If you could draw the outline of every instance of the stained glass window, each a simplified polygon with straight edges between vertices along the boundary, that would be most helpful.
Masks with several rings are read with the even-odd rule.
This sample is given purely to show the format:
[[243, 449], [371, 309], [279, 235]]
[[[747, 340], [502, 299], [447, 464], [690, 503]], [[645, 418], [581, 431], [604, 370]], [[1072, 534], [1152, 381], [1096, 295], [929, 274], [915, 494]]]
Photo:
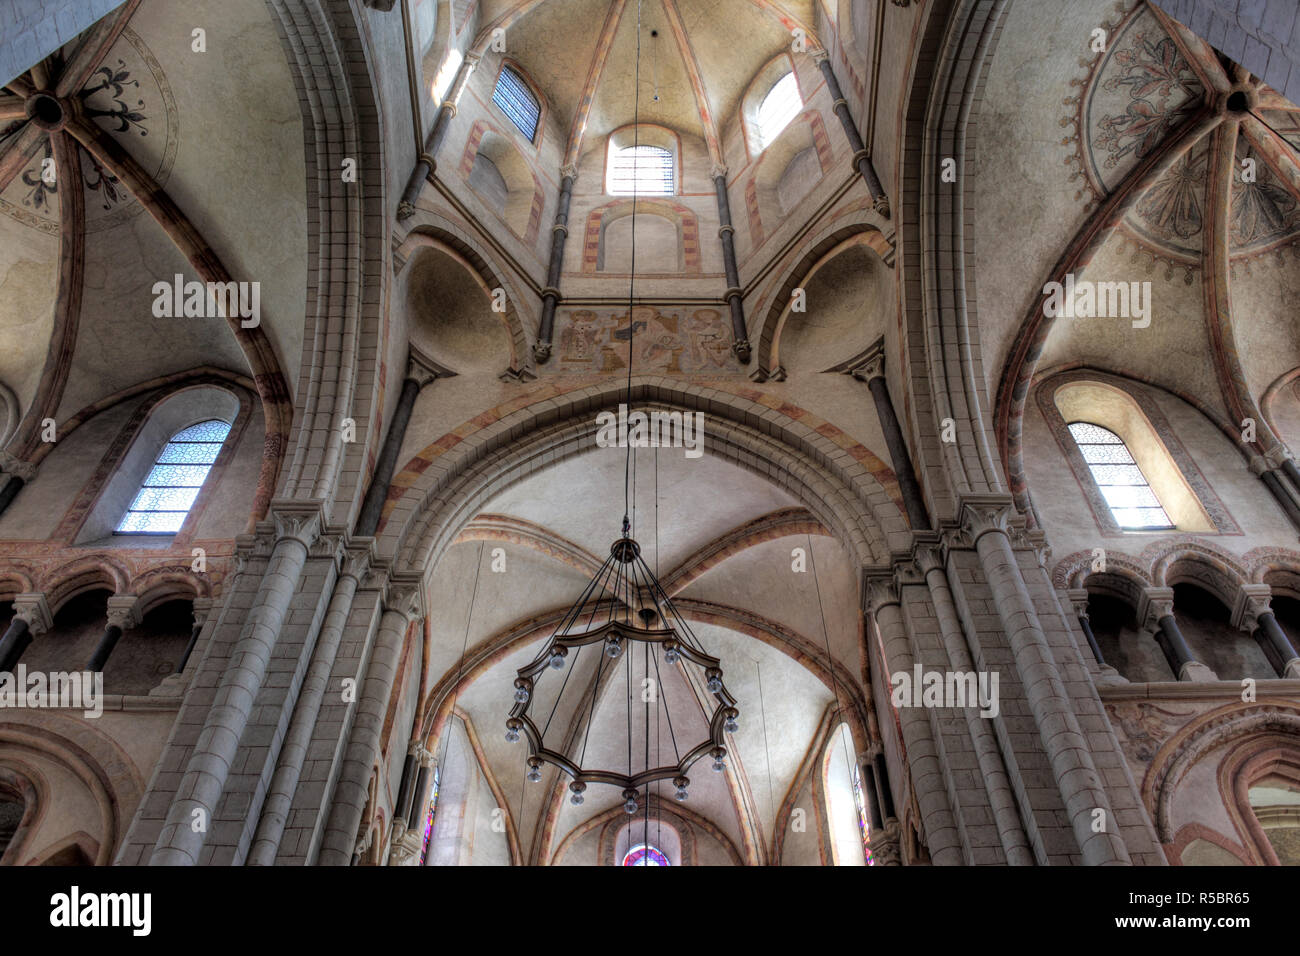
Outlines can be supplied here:
[[651, 845], [641, 844], [631, 848], [625, 856], [622, 863], [623, 866], [669, 866], [670, 862], [661, 851]]
[[501, 69], [492, 97], [493, 101], [506, 115], [521, 133], [531, 142], [535, 139], [540, 117], [540, 103], [527, 84], [519, 74], [507, 66]]
[[611, 195], [673, 195], [675, 187], [675, 166], [672, 152], [665, 148], [649, 145], [636, 145], [615, 150], [610, 159], [607, 181], [607, 193]]
[[855, 763], [852, 768], [852, 783], [858, 820], [865, 858], [867, 866], [874, 865], [870, 845], [871, 833], [867, 805], [863, 791], [860, 771]]
[[419, 860], [419, 865], [424, 866], [431, 840], [439, 790], [440, 771], [436, 766], [434, 770], [430, 798], [425, 823]]
[[1075, 422], [1068, 426], [1072, 436], [1119, 527], [1129, 530], [1155, 530], [1170, 529], [1174, 526], [1121, 438], [1105, 428], [1085, 422]]
[[193, 425], [179, 432], [168, 442], [155, 462], [133, 502], [116, 529], [118, 533], [174, 534], [180, 530], [231, 428], [229, 423], [219, 420], [210, 420]]
[[795, 75], [790, 71], [777, 81], [761, 102], [757, 112], [756, 119], [759, 143], [761, 148], [765, 148], [778, 136], [801, 109], [802, 104]]

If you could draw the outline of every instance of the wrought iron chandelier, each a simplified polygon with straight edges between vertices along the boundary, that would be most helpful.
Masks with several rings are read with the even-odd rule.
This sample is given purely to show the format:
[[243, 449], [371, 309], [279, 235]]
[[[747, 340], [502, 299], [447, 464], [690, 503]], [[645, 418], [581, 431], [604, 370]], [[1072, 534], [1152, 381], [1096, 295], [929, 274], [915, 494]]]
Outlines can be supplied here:
[[[725, 688], [720, 660], [708, 654], [643, 558], [639, 544], [631, 535], [631, 515], [635, 514], [635, 481], [630, 482], [632, 447], [628, 444], [625, 468], [622, 531], [605, 560], [534, 660], [516, 673], [514, 703], [507, 721], [506, 739], [512, 743], [526, 737], [529, 749], [527, 780], [540, 783], [543, 764], [551, 764], [569, 776], [570, 802], [581, 805], [589, 782], [621, 787], [626, 812], [637, 813], [639, 791], [645, 790], [643, 806], [648, 820], [651, 784], [671, 778], [677, 801], [688, 799], [689, 768], [708, 755], [716, 772], [726, 770], [726, 734], [737, 731], [739, 714], [735, 700]], [[638, 2], [634, 116], [633, 200], [628, 311], [627, 405], [630, 409], [635, 337], [636, 222], [636, 161], [639, 132], [641, 6]], [[597, 754], [587, 753], [602, 694], [622, 679], [628, 695], [624, 727], [610, 720], [597, 736]], [[564, 740], [547, 739], [557, 714], [585, 718], [585, 729]], [[584, 651], [599, 657], [585, 688], [570, 689]], [[693, 701], [683, 708], [670, 709], [665, 681], [684, 684]], [[633, 688], [640, 688], [640, 700], [635, 702]], [[547, 710], [547, 697], [558, 682]], [[619, 751], [617, 768], [611, 750]], [[542, 683], [552, 670], [555, 679]]]

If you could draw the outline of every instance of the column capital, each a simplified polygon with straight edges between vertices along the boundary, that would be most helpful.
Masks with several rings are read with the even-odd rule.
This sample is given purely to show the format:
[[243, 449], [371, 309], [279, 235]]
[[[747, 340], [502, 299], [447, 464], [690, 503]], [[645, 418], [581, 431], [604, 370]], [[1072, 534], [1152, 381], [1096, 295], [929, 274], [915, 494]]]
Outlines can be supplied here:
[[212, 598], [201, 597], [193, 599], [192, 606], [192, 614], [195, 627], [202, 627], [215, 603]]
[[913, 553], [915, 562], [925, 576], [935, 570], [943, 570], [945, 566], [943, 550], [937, 543], [926, 543], [915, 548]]
[[1160, 620], [1174, 613], [1174, 590], [1169, 587], [1152, 587], [1143, 589], [1137, 610], [1137, 619], [1143, 629], [1153, 633], [1160, 628]]
[[1259, 623], [1259, 617], [1272, 611], [1270, 604], [1271, 589], [1268, 584], [1241, 584], [1234, 601], [1230, 621], [1233, 626], [1250, 633], [1254, 632]]
[[576, 164], [572, 163], [566, 163], [560, 167], [560, 172], [561, 178], [568, 178], [576, 182], [578, 175], [578, 168]]
[[20, 478], [25, 482], [31, 481], [37, 470], [35, 465], [18, 458], [7, 452], [0, 452], [0, 472]]
[[47, 603], [45, 594], [41, 592], [30, 592], [17, 595], [13, 600], [14, 610], [14, 618], [23, 620], [27, 624], [29, 632], [34, 636], [44, 633], [52, 627], [52, 615]]
[[900, 602], [899, 590], [893, 571], [864, 571], [862, 592], [863, 598], [863, 611], [874, 615], [882, 608], [892, 604], [897, 606]]
[[269, 516], [274, 524], [276, 541], [288, 538], [296, 540], [309, 550], [322, 531], [324, 522], [321, 503], [317, 501], [300, 501], [289, 499], [272, 500]]
[[962, 497], [959, 522], [963, 533], [969, 540], [972, 548], [983, 535], [992, 532], [1009, 533], [1012, 525], [1014, 506], [1009, 496], [999, 495], [970, 495]]
[[390, 580], [383, 596], [383, 606], [385, 611], [390, 611], [400, 614], [409, 622], [419, 619], [423, 613], [423, 604], [420, 583], [418, 576], [413, 580], [404, 575], [399, 579], [395, 577]]
[[827, 50], [823, 48], [818, 48], [809, 51], [809, 55], [820, 68], [821, 64], [829, 62], [829, 54]]
[[1070, 603], [1076, 617], [1086, 620], [1089, 618], [1088, 609], [1089, 593], [1086, 588], [1073, 588], [1061, 592]]
[[862, 382], [870, 382], [873, 378], [884, 377], [885, 357], [884, 337], [881, 336], [865, 349], [845, 361], [825, 370], [825, 372], [847, 374]]
[[408, 351], [407, 363], [405, 371], [405, 378], [414, 381], [420, 389], [440, 378], [455, 374], [415, 348], [411, 347]]
[[139, 622], [139, 599], [137, 595], [115, 595], [108, 598], [106, 616], [108, 625], [123, 631], [127, 630]]
[[711, 166], [709, 175], [712, 180], [723, 179], [725, 184], [725, 179], [729, 171], [728, 167], [724, 164], [716, 163]]

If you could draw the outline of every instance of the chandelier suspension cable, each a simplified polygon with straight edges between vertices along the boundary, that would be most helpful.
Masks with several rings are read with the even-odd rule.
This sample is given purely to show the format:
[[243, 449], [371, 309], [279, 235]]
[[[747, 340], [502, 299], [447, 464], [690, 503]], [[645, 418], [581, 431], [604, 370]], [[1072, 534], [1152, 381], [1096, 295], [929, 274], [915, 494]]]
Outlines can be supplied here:
[[[455, 713], [467, 650], [468, 642], [481, 574], [482, 560], [485, 540], [480, 540], [476, 563], [476, 570], [470, 605], [468, 610], [461, 654], [457, 669], [457, 675], [453, 690], [452, 702], [449, 712], [448, 727], [450, 728], [455, 717]], [[445, 758], [450, 745], [450, 731], [445, 736], [444, 746], [442, 748], [442, 758]], [[443, 762], [440, 757], [439, 763]]]
[[[639, 153], [639, 77], [641, 48], [642, 0], [637, 0], [636, 54], [634, 72], [634, 104], [632, 181], [631, 248], [628, 301], [629, 305], [629, 325], [626, 400], [630, 413], [635, 329], [634, 296], [636, 269], [636, 232], [639, 191], [638, 167]], [[631, 441], [626, 450], [624, 487], [625, 503], [623, 522], [623, 534], [627, 537], [630, 527], [630, 515], [634, 507], [635, 489], [629, 487], [632, 453]]]
[[[819, 580], [816, 570], [811, 535], [807, 534], [810, 567], [813, 575], [824, 643], [827, 657], [827, 666], [831, 679], [836, 708], [842, 719], [847, 716], [844, 706], [841, 700], [830, 647], [823, 602], [821, 597]], [[853, 797], [856, 811], [856, 796], [854, 792], [854, 762], [849, 751], [849, 746], [843, 734], [839, 734], [844, 752], [850, 793]]]
[[766, 722], [766, 714], [763, 693], [760, 662], [755, 659], [758, 686], [760, 702], [760, 716], [763, 733], [766, 771], [769, 799], [769, 807], [775, 820], [777, 809], [774, 804], [770, 755]]

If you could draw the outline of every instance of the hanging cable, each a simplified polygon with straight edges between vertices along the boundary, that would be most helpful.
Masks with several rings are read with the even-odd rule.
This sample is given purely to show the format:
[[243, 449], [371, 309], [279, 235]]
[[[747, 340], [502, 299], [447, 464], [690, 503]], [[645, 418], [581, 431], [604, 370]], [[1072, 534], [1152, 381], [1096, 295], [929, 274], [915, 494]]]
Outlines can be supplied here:
[[[628, 301], [629, 323], [626, 402], [630, 416], [631, 407], [635, 328], [634, 295], [636, 272], [636, 233], [639, 185], [637, 164], [639, 157], [639, 77], [641, 48], [642, 0], [637, 0], [636, 55], [634, 74], [634, 131], [632, 177], [631, 250]], [[629, 440], [626, 451], [624, 488], [625, 494], [625, 505], [623, 521], [623, 535], [628, 535], [630, 527], [630, 514], [633, 509], [634, 491], [629, 486], [632, 452], [632, 446]]]

